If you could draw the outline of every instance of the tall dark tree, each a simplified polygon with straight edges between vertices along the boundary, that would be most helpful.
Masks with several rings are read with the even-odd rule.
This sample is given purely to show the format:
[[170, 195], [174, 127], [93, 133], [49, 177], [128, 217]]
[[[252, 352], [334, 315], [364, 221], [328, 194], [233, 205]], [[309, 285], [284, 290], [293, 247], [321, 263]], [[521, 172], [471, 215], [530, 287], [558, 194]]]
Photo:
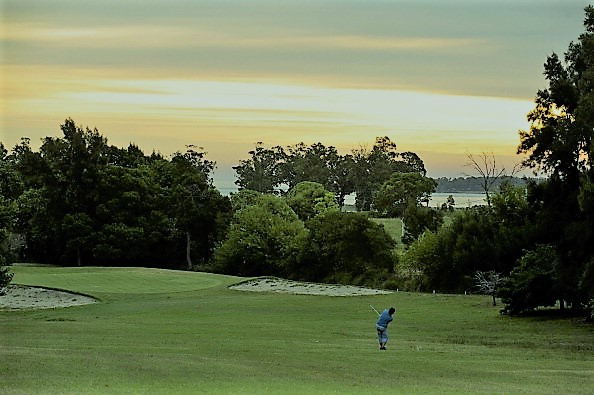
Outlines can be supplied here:
[[549, 174], [549, 180], [533, 189], [530, 198], [539, 208], [537, 220], [541, 223], [540, 229], [555, 229], [555, 235], [544, 232], [542, 242], [553, 246], [560, 257], [555, 279], [559, 297], [576, 307], [593, 298], [592, 290], [580, 288], [581, 280], [594, 256], [594, 247], [591, 242], [594, 237], [594, 223], [585, 206], [580, 204], [581, 191], [587, 190], [592, 182], [594, 121], [594, 7], [588, 5], [585, 9], [585, 32], [579, 36], [578, 42], [571, 42], [562, 60], [555, 52], [548, 57], [544, 67], [544, 74], [548, 82], [548, 87], [537, 92], [534, 110], [527, 115], [531, 126], [529, 131], [520, 131], [519, 153], [528, 154], [523, 164]]
[[292, 275], [301, 280], [368, 284], [378, 286], [394, 274], [394, 265], [396, 260], [393, 254], [394, 240], [387, 234], [382, 225], [375, 223], [360, 213], [348, 213], [337, 211], [329, 211], [315, 217], [306, 224], [309, 232], [306, 244], [302, 251], [299, 266], [295, 267]]
[[284, 182], [285, 178], [284, 170], [282, 165], [285, 161], [286, 155], [282, 147], [275, 147], [271, 149], [264, 148], [263, 143], [258, 141], [255, 149], [248, 153], [252, 156], [248, 159], [242, 160], [241, 159], [238, 166], [233, 167], [237, 175], [237, 179], [235, 183], [240, 189], [247, 189], [257, 191], [263, 193], [273, 193], [277, 192], [280, 185]]
[[423, 204], [427, 205], [431, 195], [435, 190], [437, 184], [435, 180], [414, 172], [408, 172], [404, 173], [395, 173], [385, 182], [381, 186], [374, 195], [373, 206], [382, 216], [391, 217], [401, 217], [406, 214], [406, 210], [410, 207], [417, 207]]
[[173, 168], [172, 205], [176, 228], [184, 234], [186, 242], [185, 248], [187, 269], [191, 270], [194, 266], [192, 259], [192, 244], [196, 245], [199, 251], [197, 255], [206, 258], [213, 254], [216, 243], [220, 236], [218, 227], [223, 226], [226, 221], [221, 217], [230, 212], [230, 202], [213, 187], [210, 177], [211, 172], [214, 168], [214, 163], [205, 159], [205, 153], [201, 150], [197, 151], [193, 147], [189, 147], [185, 154], [177, 152], [172, 159]]
[[0, 141], [0, 294], [3, 287], [9, 283], [12, 277], [3, 266], [10, 263], [16, 258], [18, 246], [13, 246], [10, 240], [10, 235], [14, 230], [16, 222], [17, 204], [17, 200], [24, 188], [23, 184], [16, 169], [15, 164], [8, 155], [8, 151]]
[[351, 173], [356, 194], [356, 205], [358, 210], [368, 211], [371, 207], [374, 193], [395, 173], [417, 172], [423, 175], [426, 173], [423, 163], [417, 155], [411, 152], [398, 153], [396, 143], [391, 141], [389, 137], [385, 136], [383, 137], [377, 137], [374, 145], [370, 151], [365, 146], [353, 151], [353, 169]]
[[338, 156], [336, 149], [333, 147], [326, 147], [320, 143], [314, 144], [308, 147], [303, 142], [292, 146], [287, 147], [287, 161], [285, 165], [286, 172], [285, 176], [289, 189], [291, 189], [300, 182], [306, 181], [315, 182], [326, 186], [330, 177], [330, 168], [329, 163], [333, 158]]
[[107, 149], [106, 140], [96, 130], [84, 129], [76, 125], [72, 119], [67, 119], [61, 127], [63, 138], [45, 137], [38, 153], [31, 151], [28, 140], [24, 140], [14, 148], [12, 156], [28, 190], [20, 197], [19, 224], [27, 238], [28, 252], [37, 260], [53, 259], [58, 262], [65, 253], [68, 236], [79, 237], [72, 234], [72, 227], [67, 231], [61, 226], [65, 216], [69, 215], [73, 218], [81, 218], [85, 216], [93, 216], [99, 196], [96, 189], [99, 182], [101, 168], [107, 163], [105, 153]]
[[328, 191], [334, 192], [338, 205], [343, 206], [345, 197], [354, 191], [354, 186], [351, 175], [352, 168], [353, 164], [352, 157], [348, 155], [343, 156], [339, 154], [335, 147], [331, 146], [327, 147], [320, 143], [313, 144], [307, 147], [303, 142], [296, 145], [287, 147], [286, 154], [286, 161], [283, 165], [285, 182], [290, 190], [299, 183], [305, 181], [321, 183]]
[[215, 259], [214, 270], [221, 273], [245, 276], [258, 276], [265, 275], [290, 276], [290, 267], [294, 267], [306, 235], [306, 231], [304, 225], [282, 197], [269, 194], [247, 194], [242, 190], [239, 198], [243, 203], [236, 202], [240, 208], [234, 214], [226, 239], [215, 252]]
[[136, 265], [176, 268], [194, 268], [193, 258], [202, 263], [211, 258], [215, 246], [224, 237], [231, 209], [229, 201], [213, 187], [211, 178], [214, 162], [207, 160], [202, 150], [191, 146], [183, 153], [178, 152], [168, 161], [157, 153], [147, 156], [133, 143], [124, 149], [106, 145], [108, 141], [95, 130], [83, 129], [69, 119], [61, 126], [63, 137], [46, 137], [38, 153], [32, 151], [26, 139], [16, 146], [10, 156], [24, 184], [23, 192], [16, 198], [17, 214], [14, 229], [26, 236], [28, 257], [36, 261], [67, 264]]
[[355, 186], [352, 175], [354, 164], [353, 155], [346, 155], [340, 156], [340, 155], [330, 162], [330, 178], [326, 187], [330, 191], [334, 192], [336, 197], [337, 202], [340, 207], [344, 207], [346, 196], [354, 192], [355, 190]]

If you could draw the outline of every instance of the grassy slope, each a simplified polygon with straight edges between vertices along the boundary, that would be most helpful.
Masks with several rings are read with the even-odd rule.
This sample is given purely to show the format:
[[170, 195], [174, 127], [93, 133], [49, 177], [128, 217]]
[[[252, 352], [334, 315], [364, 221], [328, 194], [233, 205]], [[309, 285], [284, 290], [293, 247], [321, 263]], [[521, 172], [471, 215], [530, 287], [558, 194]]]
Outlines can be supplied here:
[[[102, 304], [52, 310], [0, 312], [0, 377], [3, 393], [27, 394], [44, 393], [164, 393], [376, 393], [382, 391], [397, 393], [496, 393], [500, 394], [589, 393], [594, 386], [592, 328], [559, 319], [516, 319], [499, 316], [486, 297], [399, 293], [385, 296], [357, 297], [321, 297], [237, 292], [226, 288], [238, 278], [195, 273], [183, 273], [143, 269], [70, 269], [15, 267], [14, 282], [70, 289], [100, 297]], [[394, 304], [399, 310], [392, 326], [388, 352], [377, 351], [373, 315], [368, 304], [381, 308]]]
[[403, 226], [401, 218], [371, 218], [371, 220], [379, 224], [383, 225], [387, 233], [397, 242], [396, 249], [397, 252], [402, 253], [404, 248], [401, 240], [403, 235]]

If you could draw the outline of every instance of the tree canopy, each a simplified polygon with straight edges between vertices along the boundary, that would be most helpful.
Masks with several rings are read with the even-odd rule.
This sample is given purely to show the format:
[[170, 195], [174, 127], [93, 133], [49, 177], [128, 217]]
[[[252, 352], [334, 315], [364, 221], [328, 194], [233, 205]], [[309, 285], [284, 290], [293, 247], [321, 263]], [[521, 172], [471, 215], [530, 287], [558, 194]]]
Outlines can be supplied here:
[[69, 265], [137, 265], [193, 269], [192, 257], [199, 262], [209, 261], [219, 240], [225, 233], [231, 208], [229, 201], [214, 188], [210, 175], [215, 163], [205, 159], [205, 153], [191, 145], [185, 152], [177, 152], [169, 161], [158, 154], [146, 155], [135, 145], [122, 149], [108, 145], [107, 140], [95, 129], [78, 127], [72, 119], [67, 119], [61, 127], [63, 137], [46, 137], [37, 153], [32, 150], [26, 138], [8, 155], [4, 153], [2, 169], [9, 165], [19, 182], [6, 183], [2, 196], [10, 198], [16, 207], [12, 231], [24, 236], [26, 249], [22, 251], [20, 259]]

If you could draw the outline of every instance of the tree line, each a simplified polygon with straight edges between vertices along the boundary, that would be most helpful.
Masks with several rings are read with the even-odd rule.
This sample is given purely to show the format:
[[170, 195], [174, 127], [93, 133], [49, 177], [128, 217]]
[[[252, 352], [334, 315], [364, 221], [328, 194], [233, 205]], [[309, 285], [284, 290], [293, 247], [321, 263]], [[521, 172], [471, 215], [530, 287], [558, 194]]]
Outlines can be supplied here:
[[454, 218], [449, 226], [426, 232], [411, 244], [400, 263], [401, 280], [418, 289], [437, 289], [454, 292], [473, 290], [473, 277], [485, 286], [483, 273], [491, 273], [496, 294], [502, 298], [506, 310], [513, 313], [529, 311], [539, 307], [559, 305], [562, 309], [569, 305], [577, 310], [590, 305], [590, 319], [594, 300], [594, 151], [592, 141], [594, 134], [594, 8], [589, 6], [585, 8], [585, 31], [576, 42], [571, 42], [562, 60], [556, 53], [549, 56], [543, 67], [548, 87], [537, 92], [534, 109], [527, 116], [531, 126], [529, 130], [519, 132], [518, 153], [527, 155], [522, 165], [548, 174], [547, 180], [530, 181], [525, 189], [504, 182], [493, 197], [491, 206], [470, 209]]
[[26, 138], [9, 153], [4, 146], [0, 146], [0, 170], [2, 177], [0, 206], [4, 214], [2, 226], [3, 238], [8, 237], [7, 230], [24, 238], [16, 253], [20, 259], [38, 262], [69, 265], [150, 266], [172, 268], [192, 268], [194, 259], [203, 260], [211, 256], [218, 242], [224, 237], [230, 216], [230, 202], [213, 187], [210, 176], [215, 164], [205, 159], [205, 153], [191, 146], [184, 152], [177, 152], [168, 160], [156, 152], [146, 156], [135, 144], [123, 149], [110, 145], [98, 131], [77, 126], [72, 119], [67, 119], [61, 127], [63, 138], [45, 137], [38, 152], [32, 150]]
[[[15, 244], [10, 235], [21, 235], [25, 241], [20, 255], [31, 261], [77, 265], [135, 265], [204, 270], [247, 276], [272, 275], [315, 281], [336, 281], [423, 291], [466, 292], [479, 288], [501, 297], [507, 311], [518, 313], [544, 306], [592, 307], [594, 296], [594, 147], [594, 7], [586, 7], [585, 32], [568, 49], [562, 61], [556, 54], [549, 56], [544, 66], [548, 87], [537, 92], [534, 111], [529, 112], [530, 130], [521, 132], [518, 153], [527, 155], [523, 165], [548, 174], [548, 178], [519, 187], [507, 181], [499, 184], [494, 194], [488, 188], [489, 205], [449, 211], [445, 222], [443, 210], [430, 209], [426, 204], [438, 183], [427, 177], [422, 160], [412, 152], [399, 153], [389, 137], [378, 137], [370, 150], [364, 147], [342, 156], [333, 148], [319, 144], [266, 148], [260, 143], [235, 168], [240, 193], [223, 197], [212, 184], [213, 164], [202, 150], [192, 146], [168, 159], [157, 153], [146, 155], [134, 144], [125, 149], [108, 145], [98, 131], [81, 128], [68, 118], [62, 126], [63, 138], [46, 137], [38, 153], [32, 150], [26, 138], [11, 151], [0, 146], [0, 259], [7, 260], [7, 246]], [[370, 220], [370, 215], [403, 218], [405, 251], [396, 253], [395, 243], [378, 224]], [[355, 192], [358, 214], [341, 211], [345, 195]], [[480, 181], [490, 189], [500, 174], [492, 163]]]
[[372, 208], [374, 193], [395, 173], [415, 172], [425, 176], [426, 172], [423, 161], [413, 152], [398, 152], [396, 144], [386, 136], [377, 138], [371, 150], [365, 146], [353, 150], [350, 154], [340, 155], [334, 146], [327, 147], [320, 143], [309, 146], [301, 143], [286, 147], [278, 146], [266, 149], [261, 141], [257, 143], [255, 149], [249, 152], [250, 158], [240, 161], [239, 165], [233, 167], [237, 175], [236, 183], [240, 189], [247, 189], [265, 193], [281, 193], [291, 189], [300, 182], [305, 181], [317, 182], [336, 195], [338, 204], [342, 207], [346, 196], [356, 192], [356, 206], [359, 211], [368, 211]]
[[[314, 281], [350, 281], [357, 276], [359, 282], [371, 281], [382, 270], [384, 281], [394, 274], [393, 240], [365, 215], [342, 213], [340, 208], [346, 194], [356, 190], [368, 196], [364, 206], [371, 207], [373, 203], [387, 215], [404, 212], [406, 205], [415, 206], [432, 191], [435, 183], [420, 174], [425, 168], [417, 155], [396, 152], [396, 146], [388, 137], [378, 138], [372, 150], [359, 149], [352, 155], [340, 156], [333, 147], [325, 147], [320, 143], [308, 147], [301, 143], [283, 150], [280, 146], [269, 150], [258, 144], [250, 159], [243, 161], [236, 168], [241, 191], [230, 197], [224, 196], [214, 187], [211, 176], [215, 166], [202, 149], [192, 146], [167, 158], [158, 153], [147, 155], [133, 144], [123, 148], [112, 146], [98, 131], [76, 125], [71, 118], [60, 126], [63, 137], [45, 137], [37, 153], [32, 149], [26, 137], [9, 152], [0, 142], [0, 206], [2, 263], [18, 260], [67, 265], [140, 266], [193, 270], [198, 269], [245, 275], [277, 275]], [[380, 199], [377, 189], [385, 185], [400, 185], [399, 194], [409, 194], [416, 182], [415, 195], [392, 202]], [[351, 176], [355, 168], [357, 174], [374, 175], [365, 179]], [[418, 174], [398, 171], [418, 170]]]

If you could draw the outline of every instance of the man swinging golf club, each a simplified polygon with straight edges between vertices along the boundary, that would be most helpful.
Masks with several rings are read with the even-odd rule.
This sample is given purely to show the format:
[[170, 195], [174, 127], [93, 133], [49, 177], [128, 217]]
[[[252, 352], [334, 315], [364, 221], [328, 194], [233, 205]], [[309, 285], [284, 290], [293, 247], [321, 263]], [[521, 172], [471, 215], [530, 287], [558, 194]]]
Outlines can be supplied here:
[[380, 350], [386, 350], [386, 344], [388, 340], [388, 333], [387, 328], [389, 324], [393, 319], [393, 315], [396, 311], [394, 307], [390, 307], [390, 309], [384, 309], [381, 315], [376, 309], [371, 306], [373, 309], [379, 316], [378, 320], [376, 324], [377, 331]]

